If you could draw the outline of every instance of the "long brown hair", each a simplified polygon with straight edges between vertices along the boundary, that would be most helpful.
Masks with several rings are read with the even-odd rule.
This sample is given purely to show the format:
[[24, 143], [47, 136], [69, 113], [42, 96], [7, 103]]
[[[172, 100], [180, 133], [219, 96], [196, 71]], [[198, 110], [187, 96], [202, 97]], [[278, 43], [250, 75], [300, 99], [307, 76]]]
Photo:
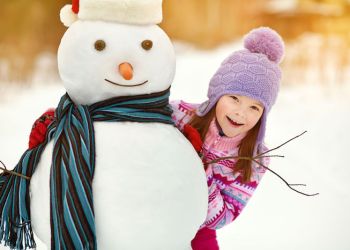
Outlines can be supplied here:
[[[258, 122], [251, 130], [249, 130], [246, 136], [242, 140], [239, 146], [238, 157], [253, 157], [256, 142], [260, 128], [261, 120], [260, 118]], [[192, 118], [188, 124], [197, 129], [200, 135], [203, 142], [208, 131], [211, 121], [215, 118], [216, 104], [205, 116], [201, 117], [196, 114]], [[250, 181], [252, 176], [252, 162], [248, 160], [238, 159], [233, 170], [233, 174], [240, 173], [242, 177], [242, 182], [246, 183]]]

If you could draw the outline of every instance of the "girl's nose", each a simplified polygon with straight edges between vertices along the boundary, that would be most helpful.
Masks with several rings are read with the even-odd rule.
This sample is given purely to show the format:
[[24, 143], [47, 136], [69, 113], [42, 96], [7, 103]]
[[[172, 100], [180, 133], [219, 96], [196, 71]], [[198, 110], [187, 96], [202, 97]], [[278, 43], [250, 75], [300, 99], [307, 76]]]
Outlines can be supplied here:
[[124, 79], [127, 80], [131, 80], [133, 77], [133, 68], [131, 64], [126, 62], [122, 63], [121, 63], [118, 68], [119, 72]]
[[241, 110], [236, 110], [236, 112], [235, 112], [237, 116], [244, 118], [245, 114], [245, 112], [244, 111], [240, 109]]

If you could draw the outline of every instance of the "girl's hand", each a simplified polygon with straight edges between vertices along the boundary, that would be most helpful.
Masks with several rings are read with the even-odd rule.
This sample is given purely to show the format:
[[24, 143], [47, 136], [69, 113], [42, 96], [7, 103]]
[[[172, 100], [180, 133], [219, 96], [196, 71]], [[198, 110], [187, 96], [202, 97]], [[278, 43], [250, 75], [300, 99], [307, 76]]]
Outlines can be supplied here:
[[185, 124], [184, 126], [183, 133], [188, 140], [190, 141], [197, 153], [200, 153], [203, 144], [202, 140], [198, 131], [190, 125], [189, 124]]
[[47, 128], [51, 123], [54, 119], [54, 109], [49, 109], [36, 120], [33, 125], [29, 138], [29, 149], [33, 149], [34, 148], [45, 141], [46, 136]]

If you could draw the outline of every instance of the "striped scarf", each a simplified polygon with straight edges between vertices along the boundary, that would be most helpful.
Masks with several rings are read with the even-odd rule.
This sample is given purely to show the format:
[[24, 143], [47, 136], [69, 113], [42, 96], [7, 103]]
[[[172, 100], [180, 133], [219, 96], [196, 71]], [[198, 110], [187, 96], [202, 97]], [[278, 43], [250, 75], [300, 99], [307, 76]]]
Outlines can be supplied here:
[[[35, 148], [25, 152], [13, 171], [28, 177], [32, 176], [48, 141], [54, 139], [54, 145], [50, 175], [50, 199], [51, 249], [97, 249], [95, 231], [92, 184], [95, 166], [95, 143], [93, 121], [123, 121], [146, 122], [157, 122], [174, 125], [171, 119], [172, 111], [168, 103], [170, 93], [169, 89], [162, 92], [146, 95], [119, 97], [96, 103], [90, 106], [84, 105], [75, 105], [67, 94], [62, 97], [55, 113], [55, 120], [49, 125], [45, 141]], [[30, 215], [29, 180], [19, 176], [7, 173], [0, 176], [0, 242], [4, 241], [5, 245], [13, 249], [27, 249], [36, 247], [32, 231]]]

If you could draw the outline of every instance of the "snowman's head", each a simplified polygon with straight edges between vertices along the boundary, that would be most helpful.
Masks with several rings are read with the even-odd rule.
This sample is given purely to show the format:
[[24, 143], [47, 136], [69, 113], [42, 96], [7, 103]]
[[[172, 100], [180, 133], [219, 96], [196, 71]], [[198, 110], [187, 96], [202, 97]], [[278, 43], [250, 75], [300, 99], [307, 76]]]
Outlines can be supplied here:
[[69, 95], [75, 103], [87, 105], [113, 97], [129, 95], [148, 94], [165, 90], [170, 87], [175, 73], [175, 54], [172, 44], [170, 40], [163, 30], [156, 25], [140, 25], [124, 24], [115, 22], [78, 20], [71, 25], [62, 38], [58, 51], [58, 63], [59, 73], [66, 89]]

